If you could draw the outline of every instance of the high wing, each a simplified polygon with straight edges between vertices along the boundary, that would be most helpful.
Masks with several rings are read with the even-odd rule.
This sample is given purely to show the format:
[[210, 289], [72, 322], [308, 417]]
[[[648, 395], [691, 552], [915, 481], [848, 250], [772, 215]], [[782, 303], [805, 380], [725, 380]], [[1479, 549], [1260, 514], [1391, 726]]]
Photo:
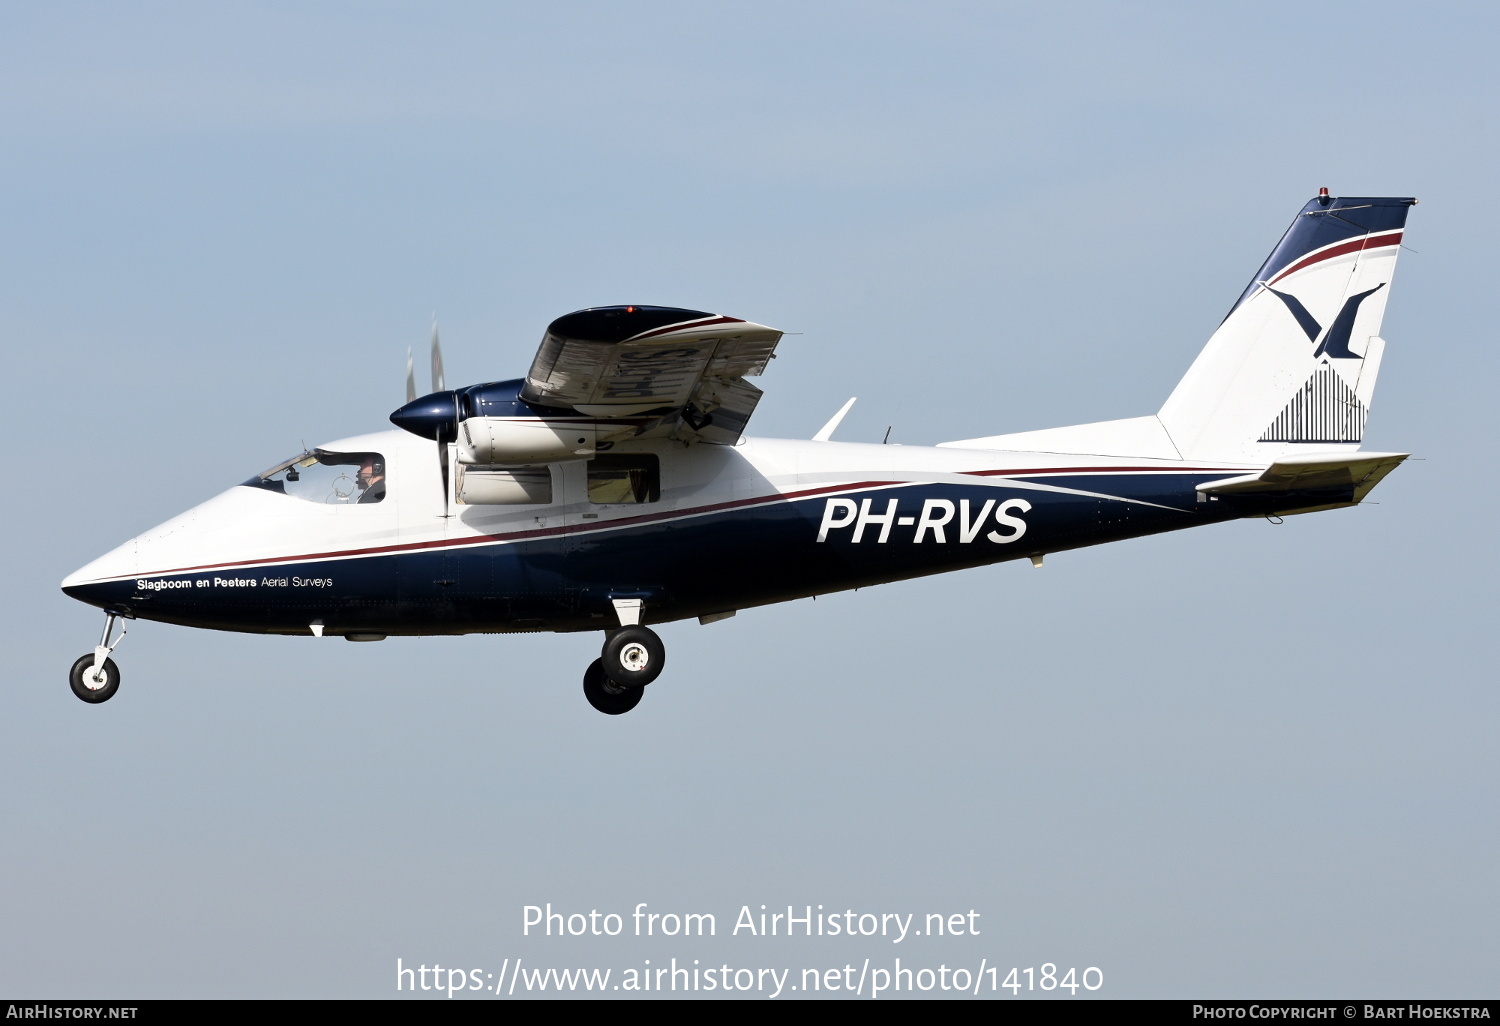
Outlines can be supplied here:
[[783, 333], [776, 329], [732, 317], [685, 309], [638, 305], [591, 308], [559, 317], [548, 326], [519, 397], [533, 405], [569, 408], [587, 416], [610, 419], [656, 415], [640, 433], [730, 445], [739, 439], [763, 392], [744, 379], [763, 373]]

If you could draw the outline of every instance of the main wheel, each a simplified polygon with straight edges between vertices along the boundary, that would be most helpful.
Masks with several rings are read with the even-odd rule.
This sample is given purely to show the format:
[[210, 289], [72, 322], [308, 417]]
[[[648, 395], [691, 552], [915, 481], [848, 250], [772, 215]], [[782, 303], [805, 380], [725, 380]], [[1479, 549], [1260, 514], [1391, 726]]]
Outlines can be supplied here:
[[639, 703], [644, 693], [642, 687], [626, 687], [612, 680], [605, 674], [602, 661], [596, 659], [587, 669], [583, 679], [583, 687], [586, 698], [596, 710], [609, 715], [617, 715], [630, 711]]
[[654, 632], [643, 626], [634, 625], [621, 628], [608, 636], [604, 644], [601, 657], [605, 673], [611, 680], [627, 686], [638, 687], [648, 685], [658, 677], [664, 668], [665, 656], [664, 644]]
[[97, 677], [93, 674], [94, 653], [89, 653], [76, 660], [71, 669], [69, 676], [71, 689], [78, 698], [88, 703], [95, 704], [107, 701], [117, 692], [120, 681], [119, 669], [112, 659], [106, 658]]

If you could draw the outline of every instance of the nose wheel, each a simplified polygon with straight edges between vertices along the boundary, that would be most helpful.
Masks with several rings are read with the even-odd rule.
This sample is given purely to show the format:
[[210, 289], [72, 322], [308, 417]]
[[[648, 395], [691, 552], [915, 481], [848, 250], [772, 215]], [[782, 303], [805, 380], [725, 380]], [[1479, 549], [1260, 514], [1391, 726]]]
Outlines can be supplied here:
[[119, 669], [113, 660], [106, 657], [102, 664], [96, 667], [94, 653], [82, 655], [73, 665], [69, 675], [71, 689], [78, 698], [87, 703], [96, 704], [109, 700], [118, 690], [120, 679]]
[[111, 643], [110, 639], [115, 625], [121, 618], [115, 613], [107, 613], [105, 626], [99, 644], [92, 653], [86, 654], [77, 659], [70, 670], [69, 679], [71, 690], [80, 700], [92, 704], [98, 704], [110, 700], [118, 690], [121, 676], [117, 665], [110, 657], [113, 649], [119, 645], [128, 631], [122, 622], [119, 636]]

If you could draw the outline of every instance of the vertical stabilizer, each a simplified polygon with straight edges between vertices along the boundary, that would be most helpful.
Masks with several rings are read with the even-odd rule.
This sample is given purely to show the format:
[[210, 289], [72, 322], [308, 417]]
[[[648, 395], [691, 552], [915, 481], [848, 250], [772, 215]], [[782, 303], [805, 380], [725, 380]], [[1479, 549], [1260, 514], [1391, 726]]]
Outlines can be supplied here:
[[1304, 207], [1157, 415], [1183, 458], [1267, 462], [1298, 452], [1353, 450], [1361, 443], [1384, 344], [1378, 335], [1411, 198], [1334, 198], [1323, 192]]

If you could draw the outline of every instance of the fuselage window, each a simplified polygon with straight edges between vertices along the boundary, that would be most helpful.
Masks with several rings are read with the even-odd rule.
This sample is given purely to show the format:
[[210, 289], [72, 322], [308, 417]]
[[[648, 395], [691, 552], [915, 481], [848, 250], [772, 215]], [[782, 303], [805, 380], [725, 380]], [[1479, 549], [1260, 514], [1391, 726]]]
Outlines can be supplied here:
[[284, 462], [244, 483], [249, 486], [263, 488], [314, 503], [337, 505], [371, 504], [383, 501], [386, 494], [385, 462], [382, 454], [372, 452], [342, 453], [314, 450]]
[[459, 465], [455, 491], [458, 502], [465, 504], [487, 504], [510, 505], [547, 504], [552, 502], [552, 483], [550, 467], [534, 466], [509, 468]]
[[587, 488], [589, 501], [594, 504], [627, 504], [656, 502], [660, 496], [660, 473], [658, 456], [648, 453], [600, 454], [587, 463]]

